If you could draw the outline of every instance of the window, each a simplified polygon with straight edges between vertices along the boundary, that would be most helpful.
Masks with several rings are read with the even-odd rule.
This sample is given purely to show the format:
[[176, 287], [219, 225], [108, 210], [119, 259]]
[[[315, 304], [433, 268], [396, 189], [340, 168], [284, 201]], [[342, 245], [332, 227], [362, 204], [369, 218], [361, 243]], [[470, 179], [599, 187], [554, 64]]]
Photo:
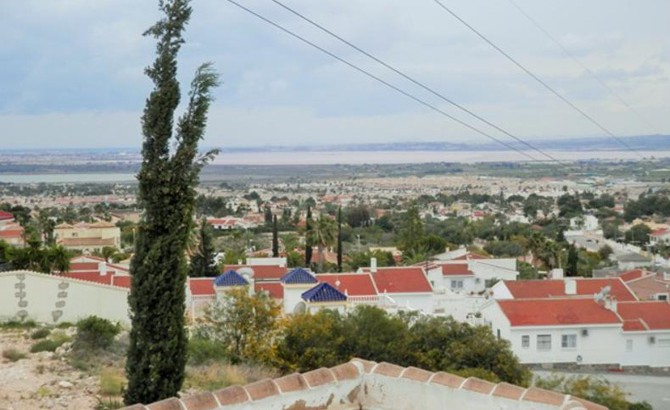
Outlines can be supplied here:
[[463, 289], [463, 280], [452, 280], [451, 283], [451, 288], [454, 289]]
[[561, 347], [565, 349], [569, 349], [576, 348], [576, 341], [577, 339], [576, 334], [563, 334], [561, 338]]
[[626, 342], [626, 351], [628, 352], [632, 352], [633, 350], [633, 340], [631, 339], [627, 339]]
[[545, 351], [547, 350], [551, 350], [551, 335], [538, 335], [537, 338], [537, 350], [541, 350]]
[[522, 348], [529, 348], [530, 344], [530, 336], [528, 335], [522, 335], [521, 340], [521, 344]]
[[655, 295], [655, 299], [658, 300], [663, 301], [667, 301], [668, 299], [669, 294], [667, 293], [658, 293]]

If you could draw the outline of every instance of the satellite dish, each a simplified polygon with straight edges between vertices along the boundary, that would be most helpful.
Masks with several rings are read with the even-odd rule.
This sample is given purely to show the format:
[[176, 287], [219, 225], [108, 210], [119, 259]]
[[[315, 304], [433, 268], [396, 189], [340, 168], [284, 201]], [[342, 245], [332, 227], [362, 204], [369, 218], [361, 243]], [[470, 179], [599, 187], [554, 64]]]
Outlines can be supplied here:
[[253, 278], [255, 273], [253, 269], [249, 267], [243, 267], [238, 269], [237, 268], [237, 273], [244, 277], [246, 277]]

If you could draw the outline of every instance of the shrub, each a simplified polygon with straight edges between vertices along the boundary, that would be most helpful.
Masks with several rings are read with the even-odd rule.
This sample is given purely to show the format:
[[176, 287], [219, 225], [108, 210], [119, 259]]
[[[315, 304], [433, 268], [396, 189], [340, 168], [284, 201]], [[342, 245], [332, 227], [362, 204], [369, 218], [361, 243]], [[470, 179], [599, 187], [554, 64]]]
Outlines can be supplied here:
[[120, 325], [112, 322], [106, 319], [100, 318], [96, 316], [91, 316], [82, 320], [77, 323], [77, 334], [75, 344], [78, 348], [84, 345], [96, 349], [103, 349], [109, 347], [113, 342], [114, 338], [120, 331]]
[[45, 338], [50, 334], [50, 330], [47, 328], [41, 328], [31, 333], [30, 338], [35, 340], [36, 339], [41, 339]]
[[37, 326], [36, 322], [32, 320], [20, 321], [12, 320], [1, 324], [0, 327], [8, 329], [23, 329], [32, 328]]
[[46, 339], [33, 344], [30, 350], [32, 354], [35, 353], [46, 351], [50, 352], [54, 352], [56, 349], [62, 345], [62, 342]]
[[120, 396], [123, 392], [126, 382], [124, 375], [122, 370], [113, 368], [104, 368], [100, 373], [99, 379], [100, 381], [100, 394], [107, 396]]
[[2, 351], [2, 357], [12, 362], [15, 362], [21, 359], [27, 358], [27, 354], [15, 348], [10, 348]]
[[114, 410], [119, 409], [124, 407], [125, 405], [121, 400], [110, 398], [98, 398], [98, 401], [93, 409], [98, 410]]
[[197, 365], [206, 364], [204, 363], [223, 361], [227, 359], [227, 349], [224, 343], [200, 337], [194, 337], [189, 340], [188, 347], [188, 359], [190, 364]]

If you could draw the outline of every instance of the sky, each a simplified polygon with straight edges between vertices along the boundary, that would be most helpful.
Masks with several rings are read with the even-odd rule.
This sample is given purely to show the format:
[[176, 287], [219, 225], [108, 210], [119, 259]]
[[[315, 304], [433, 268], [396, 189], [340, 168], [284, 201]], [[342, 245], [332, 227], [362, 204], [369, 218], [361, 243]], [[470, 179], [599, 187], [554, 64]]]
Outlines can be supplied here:
[[[287, 35], [224, 0], [192, 0], [193, 13], [179, 58], [179, 76], [184, 94], [197, 65], [210, 60], [223, 80], [210, 111], [205, 145], [219, 148], [421, 141], [490, 142], [486, 138], [442, 116]], [[142, 70], [154, 60], [154, 41], [141, 34], [161, 16], [155, 0], [25, 0], [0, 2], [0, 149], [141, 147], [140, 116], [152, 85]], [[444, 4], [617, 136], [670, 134], [670, 0], [441, 0]], [[517, 136], [531, 141], [539, 139], [602, 136], [603, 132], [535, 82], [431, 0], [283, 0], [285, 4], [440, 93]], [[279, 7], [270, 0], [239, 0], [246, 6], [421, 99], [501, 139], [511, 139], [473, 119]], [[574, 61], [518, 11], [514, 3], [531, 16], [581, 63]], [[584, 66], [607, 85], [602, 85]]]

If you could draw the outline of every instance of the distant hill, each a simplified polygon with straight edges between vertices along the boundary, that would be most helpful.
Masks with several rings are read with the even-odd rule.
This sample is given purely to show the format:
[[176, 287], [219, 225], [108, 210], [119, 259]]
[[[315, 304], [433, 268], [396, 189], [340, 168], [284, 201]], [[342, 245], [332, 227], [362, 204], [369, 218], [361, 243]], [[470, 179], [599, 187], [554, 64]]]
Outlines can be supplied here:
[[[394, 143], [378, 143], [302, 146], [235, 147], [223, 148], [227, 152], [307, 152], [332, 151], [431, 151], [508, 151], [507, 147], [495, 143], [477, 144], [438, 142], [398, 142]], [[582, 138], [533, 140], [526, 140], [532, 145], [542, 150], [567, 151], [625, 151], [627, 147], [614, 138], [592, 137]], [[670, 151], [670, 135], [650, 135], [648, 136], [635, 136], [618, 138], [633, 149], [643, 151]], [[522, 150], [529, 149], [522, 144], [512, 141], [508, 144]]]

